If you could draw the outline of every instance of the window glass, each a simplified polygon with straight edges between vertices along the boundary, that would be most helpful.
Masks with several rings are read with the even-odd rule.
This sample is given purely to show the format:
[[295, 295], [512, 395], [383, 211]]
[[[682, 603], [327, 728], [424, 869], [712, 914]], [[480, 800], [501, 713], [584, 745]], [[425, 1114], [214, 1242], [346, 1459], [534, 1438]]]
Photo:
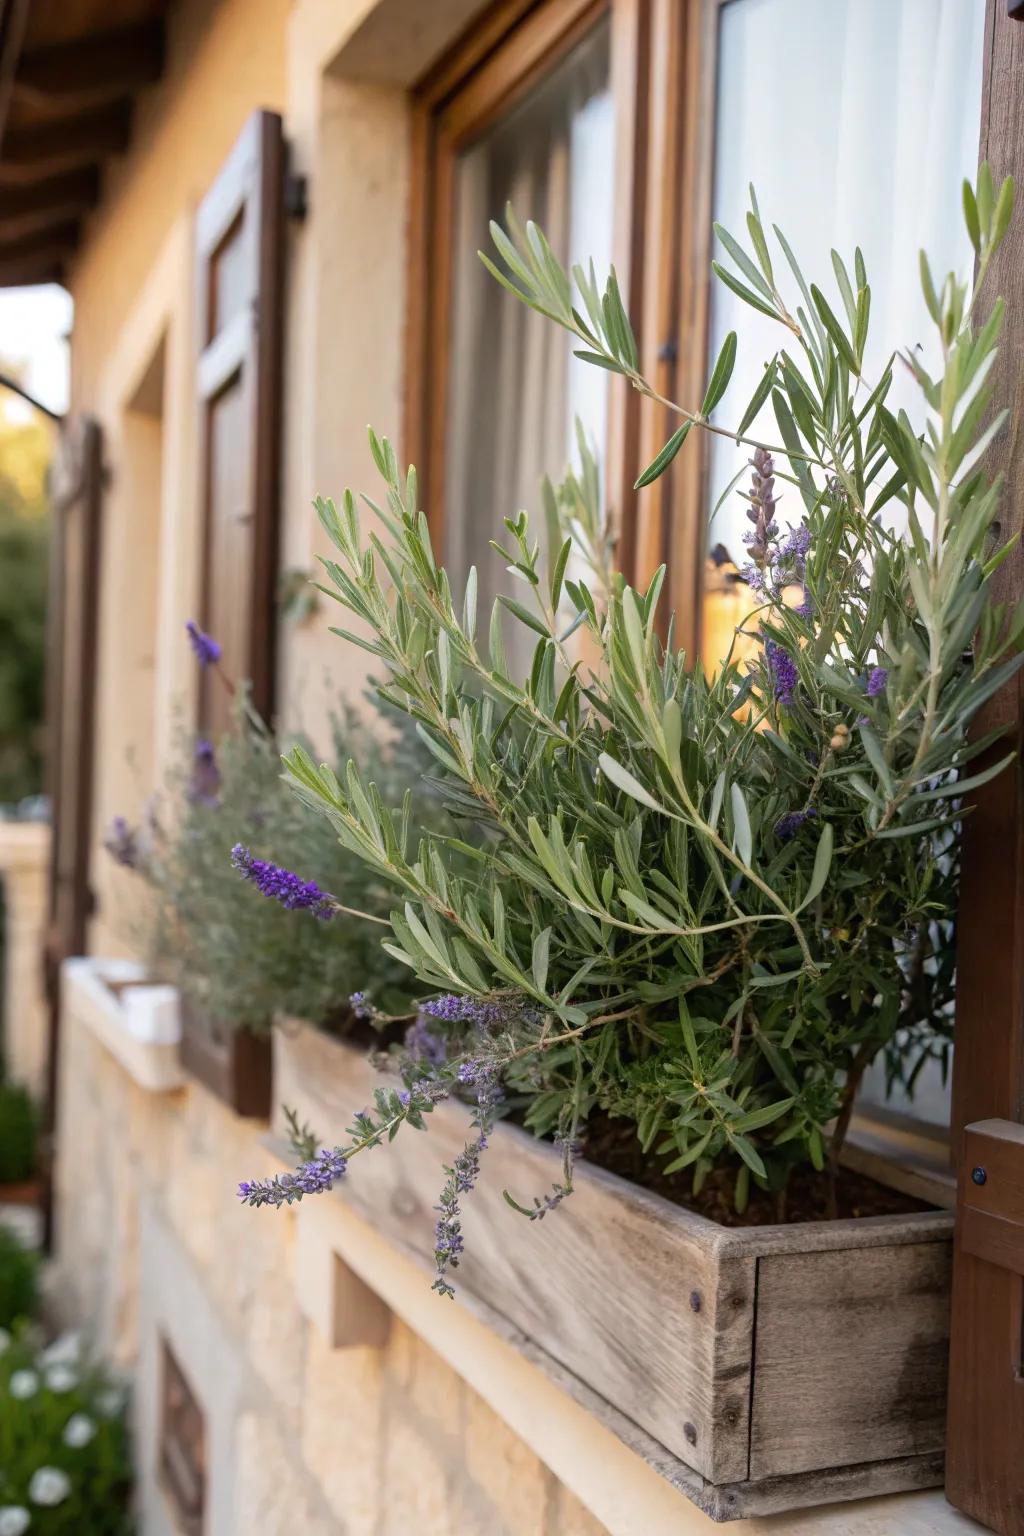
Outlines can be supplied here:
[[511, 203], [520, 221], [537, 220], [563, 264], [592, 258], [603, 278], [611, 259], [613, 116], [609, 79], [609, 30], [606, 22], [596, 27], [528, 95], [458, 157], [455, 170], [455, 231], [445, 483], [445, 561], [458, 579], [474, 564], [478, 567], [482, 616], [496, 593], [513, 585], [489, 541], [502, 535], [501, 519], [524, 507], [535, 515], [543, 474], [559, 479], [574, 452], [574, 418], [577, 414], [602, 460], [606, 434], [607, 382], [599, 371], [573, 358], [569, 336], [509, 297], [480, 264], [476, 251], [489, 246], [488, 220], [503, 219], [506, 204]]
[[[894, 349], [925, 342], [926, 367], [933, 333], [920, 292], [917, 252], [926, 248], [935, 274], [968, 268], [973, 258], [961, 215], [959, 188], [964, 176], [974, 177], [978, 161], [985, 6], [973, 0], [730, 0], [721, 8], [713, 217], [744, 242], [750, 183], [754, 184], [763, 220], [782, 227], [807, 279], [817, 281], [841, 314], [829, 252], [837, 248], [851, 271], [854, 245], [863, 249], [872, 296], [871, 333], [864, 376], [874, 384]], [[703, 655], [711, 663], [723, 656], [750, 604], [733, 566], [744, 564], [745, 500], [727, 487], [736, 475], [744, 489], [749, 449], [715, 436], [709, 450], [709, 543], [704, 612]], [[710, 355], [715, 358], [728, 331], [737, 331], [739, 344], [734, 377], [716, 417], [724, 424], [738, 421], [759, 379], [761, 365], [784, 341], [779, 325], [751, 310], [717, 281], [712, 285]], [[949, 1085], [937, 1055], [924, 1064], [910, 1096], [898, 1085], [887, 1092], [885, 1064], [880, 1058], [866, 1076], [860, 1101], [908, 1110], [918, 1119], [949, 1124]], [[907, 373], [897, 369], [889, 401], [921, 419], [919, 396]], [[783, 525], [799, 520], [803, 508], [795, 491], [777, 480], [778, 518]], [[779, 440], [770, 403], [750, 430], [753, 436]], [[787, 274], [780, 252], [776, 274]]]
[[[872, 312], [865, 378], [877, 381], [893, 349], [931, 341], [932, 330], [920, 292], [917, 253], [925, 247], [936, 273], [966, 269], [972, 259], [960, 209], [959, 186], [977, 168], [985, 6], [974, 0], [731, 0], [721, 8], [713, 217], [747, 245], [745, 218], [753, 182], [764, 222], [781, 226], [804, 272], [842, 312], [829, 255], [834, 246], [852, 271], [854, 245], [861, 244], [872, 292]], [[750, 309], [720, 283], [712, 283], [711, 356], [715, 357], [729, 330], [739, 333], [734, 377], [716, 416], [724, 424], [739, 420], [760, 376], [763, 361], [785, 342], [778, 324]], [[709, 460], [709, 549], [742, 565], [746, 502], [728, 486], [743, 471], [749, 452], [726, 438], [713, 438]], [[710, 561], [703, 650], [707, 661], [719, 660], [745, 607], [745, 590], [723, 578], [723, 566]], [[913, 382], [898, 369], [888, 404], [919, 412]], [[782, 485], [777, 516], [782, 524], [800, 520], [800, 499]], [[770, 403], [751, 429], [752, 435], [779, 440]], [[795, 291], [780, 252], [775, 266], [784, 296]]]

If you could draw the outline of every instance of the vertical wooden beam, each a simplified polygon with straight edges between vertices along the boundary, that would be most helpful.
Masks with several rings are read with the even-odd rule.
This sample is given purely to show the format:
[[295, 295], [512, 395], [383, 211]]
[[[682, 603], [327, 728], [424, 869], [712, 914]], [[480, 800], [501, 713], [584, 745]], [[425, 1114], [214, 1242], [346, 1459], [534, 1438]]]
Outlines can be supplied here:
[[[1004, 726], [1019, 753], [1015, 765], [979, 792], [965, 826], [959, 924], [956, 1041], [954, 1065], [952, 1144], [960, 1166], [961, 1209], [973, 1170], [963, 1159], [965, 1126], [992, 1118], [1015, 1123], [1024, 1119], [1024, 759], [1024, 684], [1019, 677], [984, 710], [978, 733]], [[947, 1495], [952, 1503], [1005, 1536], [1024, 1536], [1024, 1387], [1021, 1380], [1021, 1322], [1024, 1311], [1024, 1280], [966, 1250], [961, 1225], [955, 1250], [947, 1453]], [[993, 267], [986, 302], [999, 293], [1006, 299], [1006, 319], [995, 375], [996, 399], [1011, 406], [1011, 420], [991, 456], [1005, 475], [1001, 531], [1003, 539], [1024, 527], [1024, 390], [1020, 381], [1024, 348], [1024, 218], [1019, 207], [1013, 226]], [[1024, 31], [1001, 0], [987, 0], [981, 152], [998, 180], [1011, 173], [1024, 188]], [[1018, 544], [998, 573], [999, 597], [1019, 601], [1024, 594], [1024, 544]]]
[[20, 55], [29, 13], [29, 0], [0, 0], [0, 143], [2, 141], [13, 91], [18, 60]]

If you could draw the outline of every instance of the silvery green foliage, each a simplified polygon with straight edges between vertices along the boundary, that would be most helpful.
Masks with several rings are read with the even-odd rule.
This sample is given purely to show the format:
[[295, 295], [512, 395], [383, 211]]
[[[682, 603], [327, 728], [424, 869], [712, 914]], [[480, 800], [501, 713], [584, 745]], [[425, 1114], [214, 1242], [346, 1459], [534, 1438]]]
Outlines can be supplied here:
[[[947, 1027], [956, 857], [962, 798], [1008, 762], [966, 732], [979, 707], [1019, 670], [1024, 617], [992, 599], [992, 574], [1008, 549], [994, 537], [999, 486], [984, 471], [984, 452], [1006, 415], [990, 411], [1001, 302], [976, 325], [977, 294], [1011, 216], [1012, 183], [995, 193], [987, 166], [963, 200], [978, 263], [977, 284], [934, 279], [922, 254], [921, 277], [944, 363], [933, 379], [912, 352], [895, 356], [880, 379], [862, 378], [871, 293], [859, 250], [852, 271], [834, 254], [835, 302], [804, 278], [780, 231], [774, 258], [753, 196], [746, 247], [720, 229], [730, 262], [717, 276], [780, 326], [780, 342], [740, 423], [725, 428], [710, 418], [730, 379], [738, 338], [728, 337], [699, 411], [678, 410], [682, 424], [637, 484], [657, 479], [694, 429], [723, 431], [752, 447], [750, 577], [762, 603], [746, 627], [760, 642], [754, 662], [727, 661], [711, 679], [662, 638], [661, 572], [640, 592], [612, 572], [592, 460], [557, 496], [548, 489], [546, 558], [524, 512], [506, 523], [507, 556], [526, 594], [478, 615], [475, 572], [457, 593], [434, 553], [413, 470], [402, 475], [390, 443], [371, 434], [371, 450], [386, 491], [365, 533], [353, 494], [317, 506], [338, 558], [325, 561], [330, 592], [357, 622], [344, 638], [370, 652], [389, 674], [382, 694], [416, 721], [463, 833], [457, 840], [423, 834], [351, 765], [341, 779], [298, 749], [286, 761], [299, 791], [325, 811], [342, 842], [399, 891], [390, 950], [429, 986], [472, 996], [522, 998], [523, 1026], [496, 1046], [508, 1082], [530, 1093], [529, 1122], [542, 1132], [601, 1107], [635, 1122], [642, 1144], [672, 1169], [692, 1167], [698, 1184], [720, 1160], [735, 1164], [740, 1206], [751, 1180], [780, 1190], [795, 1162], [827, 1166], [826, 1127], [839, 1115], [838, 1143], [861, 1072], [882, 1048]], [[579, 355], [650, 394], [613, 275], [601, 292], [591, 271], [564, 272], [536, 225], [520, 228], [510, 213], [507, 232], [491, 227], [502, 268], [486, 263], [512, 293], [575, 336]], [[886, 406], [894, 367], [911, 369], [928, 412], [923, 434]], [[511, 619], [536, 637], [529, 677], [510, 676], [501, 629]], [[774, 520], [774, 479], [794, 485], [804, 523], [784, 537]], [[751, 440], [749, 425], [770, 399], [780, 442]], [[879, 515], [894, 500], [905, 508], [908, 535], [894, 536]], [[588, 569], [570, 578], [574, 541]]]
[[[348, 1019], [347, 998], [357, 984], [370, 988], [383, 1006], [402, 1009], [419, 989], [408, 971], [380, 947], [384, 927], [343, 913], [327, 924], [306, 913], [289, 913], [242, 879], [230, 856], [236, 843], [300, 872], [303, 879], [327, 884], [340, 903], [381, 919], [386, 918], [391, 899], [389, 885], [321, 834], [321, 822], [289, 792], [281, 778], [279, 743], [249, 707], [242, 707], [235, 730], [215, 744], [184, 740], [157, 826], [139, 841], [142, 854], [133, 862], [154, 888], [155, 902], [148, 911], [147, 948], [155, 970], [175, 981], [198, 1008], [226, 1025], [266, 1030], [276, 1013], [292, 1014], [330, 1027]], [[349, 707], [332, 722], [337, 761], [353, 755], [389, 795], [400, 797], [409, 781], [420, 782], [429, 757], [407, 729], [397, 737], [385, 722], [368, 723]], [[439, 820], [440, 808], [428, 791], [415, 797], [420, 818]]]

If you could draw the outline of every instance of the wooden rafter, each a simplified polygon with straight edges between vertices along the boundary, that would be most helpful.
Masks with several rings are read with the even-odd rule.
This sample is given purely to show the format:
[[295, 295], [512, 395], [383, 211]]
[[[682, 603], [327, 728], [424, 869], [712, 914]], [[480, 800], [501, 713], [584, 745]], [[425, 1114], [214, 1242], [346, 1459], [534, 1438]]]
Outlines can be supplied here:
[[21, 237], [78, 219], [95, 205], [99, 197], [100, 178], [98, 165], [90, 165], [28, 183], [0, 187], [0, 240]]
[[165, 56], [163, 6], [151, 0], [150, 19], [115, 28], [103, 23], [108, 11], [102, 0], [91, 0], [78, 12], [75, 36], [42, 6], [37, 14], [32, 0], [0, 0], [0, 286], [63, 279], [66, 260], [78, 244], [82, 220], [99, 199], [104, 160], [129, 148], [134, 94], [161, 78]]
[[10, 126], [4, 136], [0, 174], [8, 167], [19, 171], [50, 166], [88, 163], [125, 150], [129, 142], [132, 110], [132, 100], [126, 96], [94, 109], [58, 119], [24, 126]]
[[29, 14], [30, 0], [0, 0], [0, 141], [2, 141], [13, 90], [17, 66]]
[[0, 239], [0, 281], [9, 282], [7, 272], [26, 270], [41, 262], [49, 267], [56, 267], [76, 249], [80, 234], [80, 227], [76, 220], [68, 220], [25, 236], [6, 240]]
[[19, 96], [38, 100], [133, 91], [159, 80], [164, 64], [164, 34], [162, 25], [157, 21], [99, 33], [82, 38], [25, 51], [21, 56], [17, 71], [16, 90]]

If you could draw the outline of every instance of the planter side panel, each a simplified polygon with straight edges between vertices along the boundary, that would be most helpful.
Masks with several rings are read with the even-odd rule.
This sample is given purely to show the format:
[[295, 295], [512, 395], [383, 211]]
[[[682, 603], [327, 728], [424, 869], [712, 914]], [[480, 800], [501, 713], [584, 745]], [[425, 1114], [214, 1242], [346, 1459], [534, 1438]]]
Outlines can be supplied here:
[[[687, 1464], [714, 1482], [747, 1477], [755, 1259], [720, 1255], [717, 1228], [590, 1166], [580, 1167], [573, 1197], [543, 1221], [530, 1222], [505, 1204], [504, 1188], [524, 1205], [559, 1181], [560, 1159], [553, 1149], [510, 1126], [500, 1125], [484, 1157], [481, 1183], [464, 1205], [465, 1256], [453, 1278], [460, 1296], [487, 1304]], [[432, 1266], [435, 1208], [445, 1172], [470, 1133], [465, 1106], [446, 1103], [429, 1116], [427, 1134], [403, 1130], [392, 1145], [360, 1155], [340, 1187], [345, 1201], [390, 1240], [422, 1263]], [[314, 1032], [287, 1027], [275, 1034], [276, 1095], [327, 1141], [335, 1143], [380, 1080], [363, 1057]]]
[[773, 1256], [759, 1260], [750, 1477], [763, 1478], [941, 1452], [944, 1440], [951, 1255], [948, 1240], [898, 1246]]

